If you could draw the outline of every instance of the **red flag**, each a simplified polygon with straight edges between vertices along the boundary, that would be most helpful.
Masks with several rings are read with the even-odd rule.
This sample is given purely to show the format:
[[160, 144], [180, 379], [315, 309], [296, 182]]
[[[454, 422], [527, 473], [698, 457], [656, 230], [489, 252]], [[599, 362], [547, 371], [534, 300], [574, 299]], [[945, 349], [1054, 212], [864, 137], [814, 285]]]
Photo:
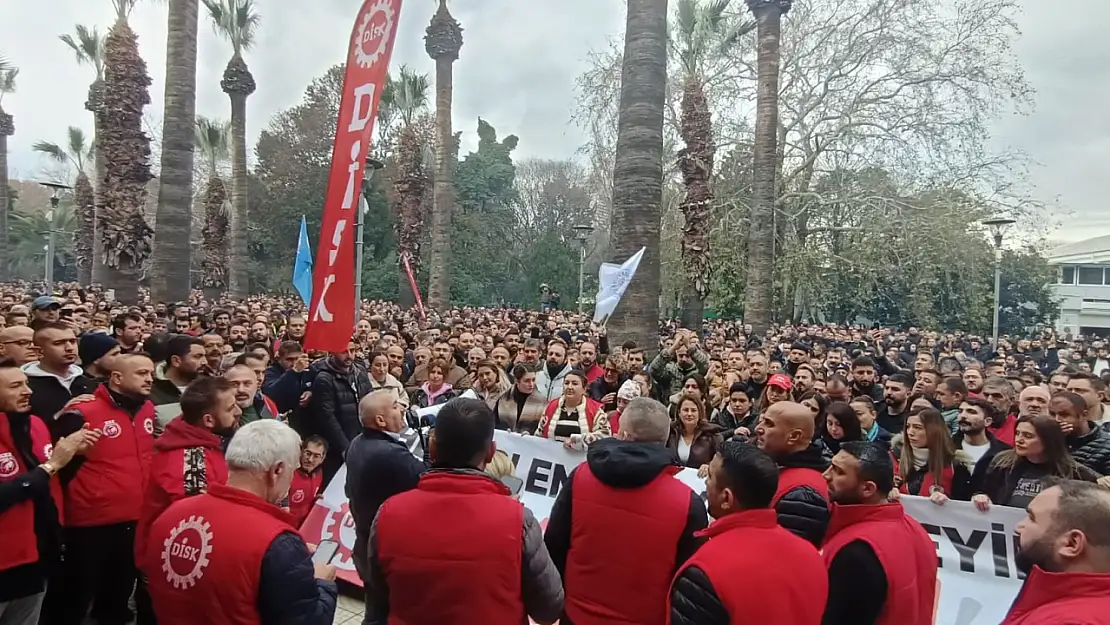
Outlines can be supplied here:
[[404, 267], [407, 276], [418, 308], [418, 311], [422, 320], [426, 320], [426, 314], [422, 300], [409, 260], [409, 256], [407, 252], [401, 256]]
[[364, 170], [374, 123], [392, 52], [402, 0], [365, 0], [360, 8], [350, 40], [331, 166], [313, 275], [313, 293], [304, 345], [306, 349], [334, 352], [346, 350], [355, 324], [354, 263], [354, 232]]

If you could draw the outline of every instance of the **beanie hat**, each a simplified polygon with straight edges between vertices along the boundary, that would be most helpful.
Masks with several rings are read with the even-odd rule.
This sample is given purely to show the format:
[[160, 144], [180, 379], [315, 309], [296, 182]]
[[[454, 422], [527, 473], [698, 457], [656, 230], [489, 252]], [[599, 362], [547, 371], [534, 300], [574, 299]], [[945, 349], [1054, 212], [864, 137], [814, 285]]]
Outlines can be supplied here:
[[97, 361], [114, 348], [119, 345], [118, 341], [112, 337], [105, 334], [97, 333], [86, 333], [81, 336], [78, 348], [78, 352], [82, 367], [86, 368]]
[[640, 388], [638, 384], [632, 380], [626, 380], [620, 387], [617, 394], [618, 399], [627, 400], [631, 400], [640, 396]]

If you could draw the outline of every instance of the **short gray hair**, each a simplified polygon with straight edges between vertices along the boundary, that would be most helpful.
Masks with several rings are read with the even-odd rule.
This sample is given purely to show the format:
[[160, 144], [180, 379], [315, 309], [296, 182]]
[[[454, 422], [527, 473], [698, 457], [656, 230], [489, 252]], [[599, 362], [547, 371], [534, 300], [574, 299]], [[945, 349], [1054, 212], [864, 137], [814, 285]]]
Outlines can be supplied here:
[[240, 428], [234, 435], [224, 456], [229, 469], [250, 472], [261, 472], [268, 471], [278, 464], [283, 462], [288, 468], [297, 466], [301, 450], [301, 438], [294, 430], [284, 423], [270, 419], [263, 419], [251, 423]]
[[621, 413], [620, 420], [620, 432], [625, 432], [630, 440], [662, 444], [666, 444], [670, 431], [670, 418], [666, 407], [656, 400], [645, 397], [638, 397], [631, 400]]

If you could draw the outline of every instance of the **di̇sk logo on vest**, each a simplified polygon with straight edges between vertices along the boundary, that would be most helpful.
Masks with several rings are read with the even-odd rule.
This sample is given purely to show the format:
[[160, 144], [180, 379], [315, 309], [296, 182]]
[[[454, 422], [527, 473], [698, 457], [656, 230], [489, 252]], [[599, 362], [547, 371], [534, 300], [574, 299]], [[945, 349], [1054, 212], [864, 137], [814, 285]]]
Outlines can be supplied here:
[[103, 425], [103, 434], [109, 438], [115, 438], [119, 437], [121, 433], [121, 429], [116, 420], [106, 420]]
[[153, 434], [154, 430], [154, 426], [153, 419], [148, 418], [144, 422], [144, 429], [147, 434]]
[[292, 503], [301, 503], [304, 499], [304, 490], [298, 489], [292, 493], [291, 498]]
[[192, 588], [202, 576], [209, 562], [208, 556], [212, 553], [212, 535], [209, 524], [202, 516], [191, 516], [178, 524], [163, 542], [162, 569], [168, 581], [177, 589]]
[[49, 459], [53, 452], [53, 444], [48, 443], [43, 446], [43, 458]]
[[0, 455], [0, 478], [7, 478], [15, 476], [18, 473], [19, 469], [17, 461], [13, 454], [9, 452], [6, 452]]

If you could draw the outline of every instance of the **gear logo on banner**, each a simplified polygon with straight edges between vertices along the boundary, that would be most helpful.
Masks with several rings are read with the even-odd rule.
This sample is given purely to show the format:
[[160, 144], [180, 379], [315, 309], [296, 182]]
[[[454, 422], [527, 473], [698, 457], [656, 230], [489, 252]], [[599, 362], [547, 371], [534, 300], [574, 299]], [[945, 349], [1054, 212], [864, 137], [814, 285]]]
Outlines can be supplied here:
[[170, 533], [163, 543], [162, 568], [168, 581], [176, 588], [180, 589], [193, 587], [202, 576], [209, 562], [208, 557], [211, 553], [213, 536], [210, 530], [210, 525], [203, 517], [192, 516], [180, 522]]
[[370, 69], [386, 52], [395, 15], [389, 0], [378, 0], [364, 16], [358, 28], [355, 46], [355, 53], [356, 61], [361, 68]]
[[338, 542], [340, 547], [331, 563], [341, 570], [351, 571], [355, 570], [354, 564], [351, 558], [356, 538], [355, 524], [349, 510], [349, 503], [344, 503], [340, 509], [336, 511], [329, 510], [323, 521], [320, 533], [320, 540], [332, 540]]

